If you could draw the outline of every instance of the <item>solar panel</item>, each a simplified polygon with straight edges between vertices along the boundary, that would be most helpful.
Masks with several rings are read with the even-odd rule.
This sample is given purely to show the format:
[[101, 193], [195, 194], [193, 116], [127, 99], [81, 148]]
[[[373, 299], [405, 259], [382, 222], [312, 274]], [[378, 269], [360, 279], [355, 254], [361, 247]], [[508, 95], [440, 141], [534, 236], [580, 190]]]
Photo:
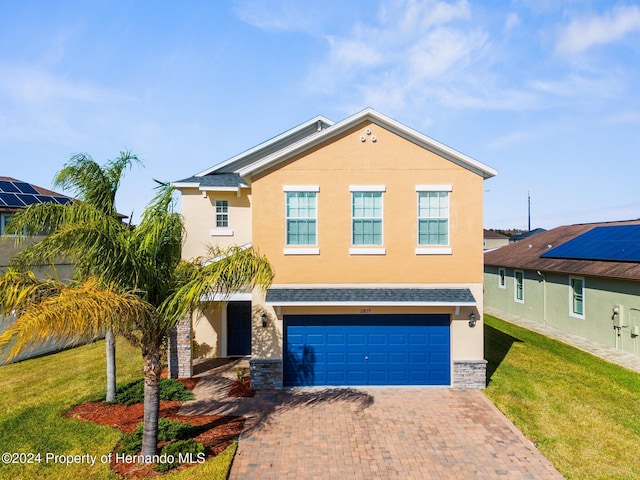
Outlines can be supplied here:
[[8, 207], [23, 207], [26, 205], [13, 193], [6, 193], [2, 192], [1, 194], [0, 192], [0, 197]]
[[27, 183], [23, 182], [13, 182], [13, 184], [23, 193], [36, 195], [40, 193], [36, 190], [35, 190], [33, 186]]
[[640, 262], [640, 225], [623, 225], [621, 226], [605, 226], [597, 227], [542, 254], [540, 258], [551, 258], [630, 262]]
[[0, 181], [0, 192], [15, 193], [20, 193], [20, 190], [12, 183], [14, 182], [4, 181]]
[[57, 202], [63, 205], [73, 202], [72, 201], [70, 198], [66, 197], [50, 197], [52, 198]]

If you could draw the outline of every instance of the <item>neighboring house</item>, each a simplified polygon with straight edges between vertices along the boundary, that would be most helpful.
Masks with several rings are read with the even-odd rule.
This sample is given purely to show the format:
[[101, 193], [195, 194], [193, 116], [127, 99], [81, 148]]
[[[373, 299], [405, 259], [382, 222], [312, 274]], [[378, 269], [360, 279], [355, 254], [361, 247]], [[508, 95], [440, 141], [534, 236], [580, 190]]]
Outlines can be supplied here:
[[[483, 180], [497, 174], [493, 169], [369, 108], [335, 124], [319, 116], [228, 160], [188, 178], [173, 183], [181, 192], [186, 233], [183, 256], [191, 259], [205, 254], [209, 245], [251, 244], [268, 257], [275, 272], [274, 283], [265, 295], [257, 292], [236, 293], [228, 304], [207, 310], [203, 317], [194, 320], [196, 356], [219, 357], [250, 355], [252, 382], [256, 389], [301, 385], [437, 385], [484, 388], [486, 380], [483, 340], [482, 246]], [[175, 351], [183, 353], [173, 375], [190, 376], [192, 363], [187, 352], [191, 325], [187, 321], [180, 326]]]
[[[25, 246], [15, 246], [15, 238], [7, 237], [5, 229], [12, 215], [32, 204], [39, 203], [52, 203], [65, 204], [73, 201], [70, 197], [51, 191], [29, 183], [9, 177], [0, 177], [0, 274], [4, 273], [12, 257]], [[69, 279], [73, 272], [73, 267], [69, 262], [61, 261], [52, 266], [44, 266], [34, 269], [35, 273], [42, 277], [57, 275], [62, 280]], [[15, 361], [21, 360], [59, 349], [65, 345], [50, 342], [25, 352], [15, 359]], [[0, 333], [10, 326], [10, 320], [0, 323]], [[41, 237], [35, 237], [32, 241], [38, 241]], [[0, 365], [4, 362], [0, 354]]]
[[492, 230], [483, 229], [483, 247], [485, 251], [495, 249], [509, 244], [509, 237]]
[[509, 242], [513, 243], [524, 240], [532, 236], [534, 236], [547, 231], [548, 230], [546, 230], [542, 228], [536, 228], [536, 229], [516, 234], [511, 236]]
[[559, 227], [485, 254], [485, 304], [500, 311], [521, 316], [636, 355], [640, 353], [640, 220], [572, 225]]

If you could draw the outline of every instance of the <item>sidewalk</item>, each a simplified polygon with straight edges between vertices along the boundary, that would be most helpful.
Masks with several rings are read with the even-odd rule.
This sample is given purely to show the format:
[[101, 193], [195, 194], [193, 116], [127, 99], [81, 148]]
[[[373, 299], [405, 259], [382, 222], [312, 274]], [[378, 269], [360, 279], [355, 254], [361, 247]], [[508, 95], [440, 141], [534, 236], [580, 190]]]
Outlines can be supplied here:
[[492, 307], [485, 306], [484, 312], [491, 315], [522, 327], [552, 338], [573, 346], [579, 349], [626, 368], [640, 373], [640, 357], [614, 348], [609, 346], [588, 340], [584, 338], [523, 317], [507, 313]]

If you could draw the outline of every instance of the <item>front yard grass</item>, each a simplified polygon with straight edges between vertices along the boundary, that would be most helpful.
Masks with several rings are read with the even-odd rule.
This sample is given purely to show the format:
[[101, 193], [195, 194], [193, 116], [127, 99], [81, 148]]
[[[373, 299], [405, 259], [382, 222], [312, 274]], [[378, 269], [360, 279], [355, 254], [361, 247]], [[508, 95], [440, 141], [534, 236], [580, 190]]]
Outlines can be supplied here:
[[539, 449], [567, 479], [587, 479], [596, 478], [619, 479], [640, 478], [640, 374], [630, 371], [560, 342], [508, 323], [485, 314], [485, 355], [488, 361], [487, 370], [489, 383], [485, 393], [494, 403]]
[[[0, 463], [0, 479], [65, 479], [74, 478], [97, 479], [116, 479], [121, 478], [111, 471], [108, 464], [103, 464], [98, 460], [94, 466], [83, 464], [65, 465], [51, 462], [45, 463], [45, 453], [61, 455], [95, 455], [99, 458], [110, 453], [121, 436], [121, 432], [116, 429], [65, 417], [63, 413], [76, 404], [104, 398], [106, 382], [105, 346], [103, 341], [38, 358], [0, 367], [0, 452], [41, 454], [41, 462], [25, 465]], [[161, 477], [168, 479], [225, 479], [236, 448], [235, 443], [219, 456], [203, 464]], [[119, 339], [117, 346], [117, 380], [120, 385], [141, 378], [142, 362], [140, 352]]]

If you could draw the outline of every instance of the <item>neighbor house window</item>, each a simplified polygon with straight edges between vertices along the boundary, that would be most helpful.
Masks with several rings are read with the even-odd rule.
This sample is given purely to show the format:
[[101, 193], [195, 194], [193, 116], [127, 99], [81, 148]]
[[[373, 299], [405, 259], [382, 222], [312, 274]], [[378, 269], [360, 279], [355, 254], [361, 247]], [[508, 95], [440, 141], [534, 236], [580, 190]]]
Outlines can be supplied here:
[[229, 206], [228, 204], [228, 200], [216, 200], [215, 204], [216, 210], [216, 228], [227, 228], [229, 225], [229, 214], [228, 210]]
[[579, 277], [570, 277], [570, 315], [576, 317], [580, 318], [584, 318], [584, 279]]
[[444, 246], [449, 245], [449, 191], [418, 191], [418, 245], [425, 246]]
[[312, 246], [317, 245], [317, 191], [285, 191], [286, 199], [286, 244], [291, 246], [300, 245]]
[[506, 288], [506, 272], [504, 268], [499, 268], [498, 273], [499, 288], [503, 288], [502, 289]]
[[0, 217], [0, 235], [4, 235], [5, 234], [6, 226], [9, 222], [11, 218], [11, 214], [1, 214]]
[[514, 295], [514, 300], [517, 302], [524, 303], [524, 272], [519, 270], [514, 272], [515, 283], [514, 288], [515, 288]]
[[352, 246], [379, 246], [383, 245], [383, 191], [352, 191]]

